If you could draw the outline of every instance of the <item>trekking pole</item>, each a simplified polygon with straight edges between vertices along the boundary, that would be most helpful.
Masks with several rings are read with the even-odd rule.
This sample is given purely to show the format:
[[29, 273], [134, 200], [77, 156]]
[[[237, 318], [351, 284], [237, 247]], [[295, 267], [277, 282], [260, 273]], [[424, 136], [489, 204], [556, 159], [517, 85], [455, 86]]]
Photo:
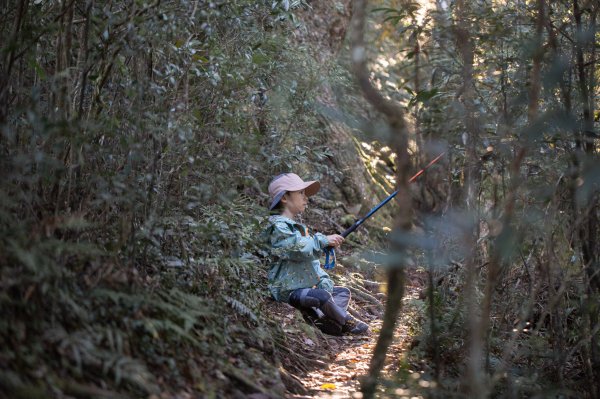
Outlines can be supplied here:
[[[353, 232], [375, 213], [397, 195], [399, 191], [397, 190], [372, 209], [363, 217], [357, 221], [350, 227], [340, 234], [342, 237], [346, 237]], [[324, 250], [326, 256], [325, 263], [323, 267], [328, 270], [333, 268], [335, 265], [335, 252], [333, 247], [326, 247]], [[431, 166], [439, 160], [446, 152], [442, 152], [428, 164], [413, 176], [409, 179], [408, 183], [412, 183]]]

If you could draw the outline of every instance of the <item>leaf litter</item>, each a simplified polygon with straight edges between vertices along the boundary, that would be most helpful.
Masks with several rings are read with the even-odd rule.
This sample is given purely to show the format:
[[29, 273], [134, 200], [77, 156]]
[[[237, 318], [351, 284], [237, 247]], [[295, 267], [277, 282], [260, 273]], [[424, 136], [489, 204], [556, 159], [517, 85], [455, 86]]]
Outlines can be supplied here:
[[[326, 335], [303, 322], [296, 310], [285, 304], [276, 304], [290, 314], [279, 314], [286, 326], [285, 331], [292, 336], [289, 342], [294, 346], [289, 348], [290, 352], [296, 353], [311, 359], [315, 356], [319, 358], [318, 363], [309, 365], [302, 372], [302, 366], [295, 364], [294, 356], [289, 356], [282, 359], [283, 366], [302, 382], [306, 392], [298, 393], [288, 392], [287, 398], [301, 399], [312, 398], [327, 399], [360, 398], [360, 379], [368, 373], [370, 362], [382, 324], [381, 316], [369, 313], [368, 308], [369, 303], [354, 297], [352, 303], [353, 308], [370, 326], [370, 334], [363, 336], [355, 336], [347, 335], [339, 337]], [[412, 312], [402, 312], [396, 324], [393, 344], [389, 347], [382, 378], [387, 379], [394, 375], [410, 347], [412, 338], [407, 321]], [[422, 280], [408, 277], [403, 302], [407, 304], [419, 298], [419, 294], [422, 289]], [[301, 335], [297, 340], [293, 335]], [[308, 338], [307, 334], [315, 334]]]

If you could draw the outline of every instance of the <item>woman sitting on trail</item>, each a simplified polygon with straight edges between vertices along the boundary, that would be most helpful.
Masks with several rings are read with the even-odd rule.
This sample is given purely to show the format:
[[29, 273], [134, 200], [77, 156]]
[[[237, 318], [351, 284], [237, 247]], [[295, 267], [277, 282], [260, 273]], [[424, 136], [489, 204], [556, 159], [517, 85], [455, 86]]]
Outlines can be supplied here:
[[274, 257], [269, 273], [269, 288], [275, 300], [288, 303], [301, 311], [307, 321], [312, 322], [324, 332], [333, 335], [339, 335], [343, 333], [362, 334], [368, 330], [368, 325], [348, 314], [347, 310], [350, 299], [350, 290], [344, 287], [334, 287], [333, 282], [320, 266], [319, 257], [326, 247], [339, 247], [344, 240], [342, 236], [336, 234], [326, 236], [320, 233], [310, 235], [306, 226], [295, 221], [295, 217], [305, 210], [309, 196], [316, 194], [321, 184], [317, 181], [304, 182], [297, 174], [287, 173], [274, 177], [268, 188], [271, 201], [270, 210], [276, 210], [280, 214], [269, 217], [269, 226], [265, 232], [267, 241]]

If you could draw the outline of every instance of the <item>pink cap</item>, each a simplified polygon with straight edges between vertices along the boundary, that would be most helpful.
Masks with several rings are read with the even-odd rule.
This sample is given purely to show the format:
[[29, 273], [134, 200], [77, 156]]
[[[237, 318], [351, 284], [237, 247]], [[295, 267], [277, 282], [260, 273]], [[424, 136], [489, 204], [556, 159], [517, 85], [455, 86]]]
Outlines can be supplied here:
[[269, 209], [272, 210], [279, 202], [286, 192], [305, 190], [306, 196], [311, 196], [317, 193], [320, 189], [320, 185], [319, 181], [304, 181], [297, 175], [293, 173], [285, 173], [275, 177], [270, 183], [268, 188], [271, 201]]

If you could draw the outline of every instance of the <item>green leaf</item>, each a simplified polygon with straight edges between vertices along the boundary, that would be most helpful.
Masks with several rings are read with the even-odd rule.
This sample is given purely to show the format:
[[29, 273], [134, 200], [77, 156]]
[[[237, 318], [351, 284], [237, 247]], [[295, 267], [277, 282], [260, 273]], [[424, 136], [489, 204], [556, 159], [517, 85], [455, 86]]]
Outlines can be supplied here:
[[437, 95], [438, 95], [438, 88], [434, 88], [430, 90], [424, 90], [420, 91], [410, 100], [408, 105], [410, 106], [414, 106], [418, 103], [424, 103], [431, 99]]
[[269, 57], [260, 52], [254, 52], [252, 56], [252, 62], [257, 65], [260, 65], [265, 64], [269, 62]]

